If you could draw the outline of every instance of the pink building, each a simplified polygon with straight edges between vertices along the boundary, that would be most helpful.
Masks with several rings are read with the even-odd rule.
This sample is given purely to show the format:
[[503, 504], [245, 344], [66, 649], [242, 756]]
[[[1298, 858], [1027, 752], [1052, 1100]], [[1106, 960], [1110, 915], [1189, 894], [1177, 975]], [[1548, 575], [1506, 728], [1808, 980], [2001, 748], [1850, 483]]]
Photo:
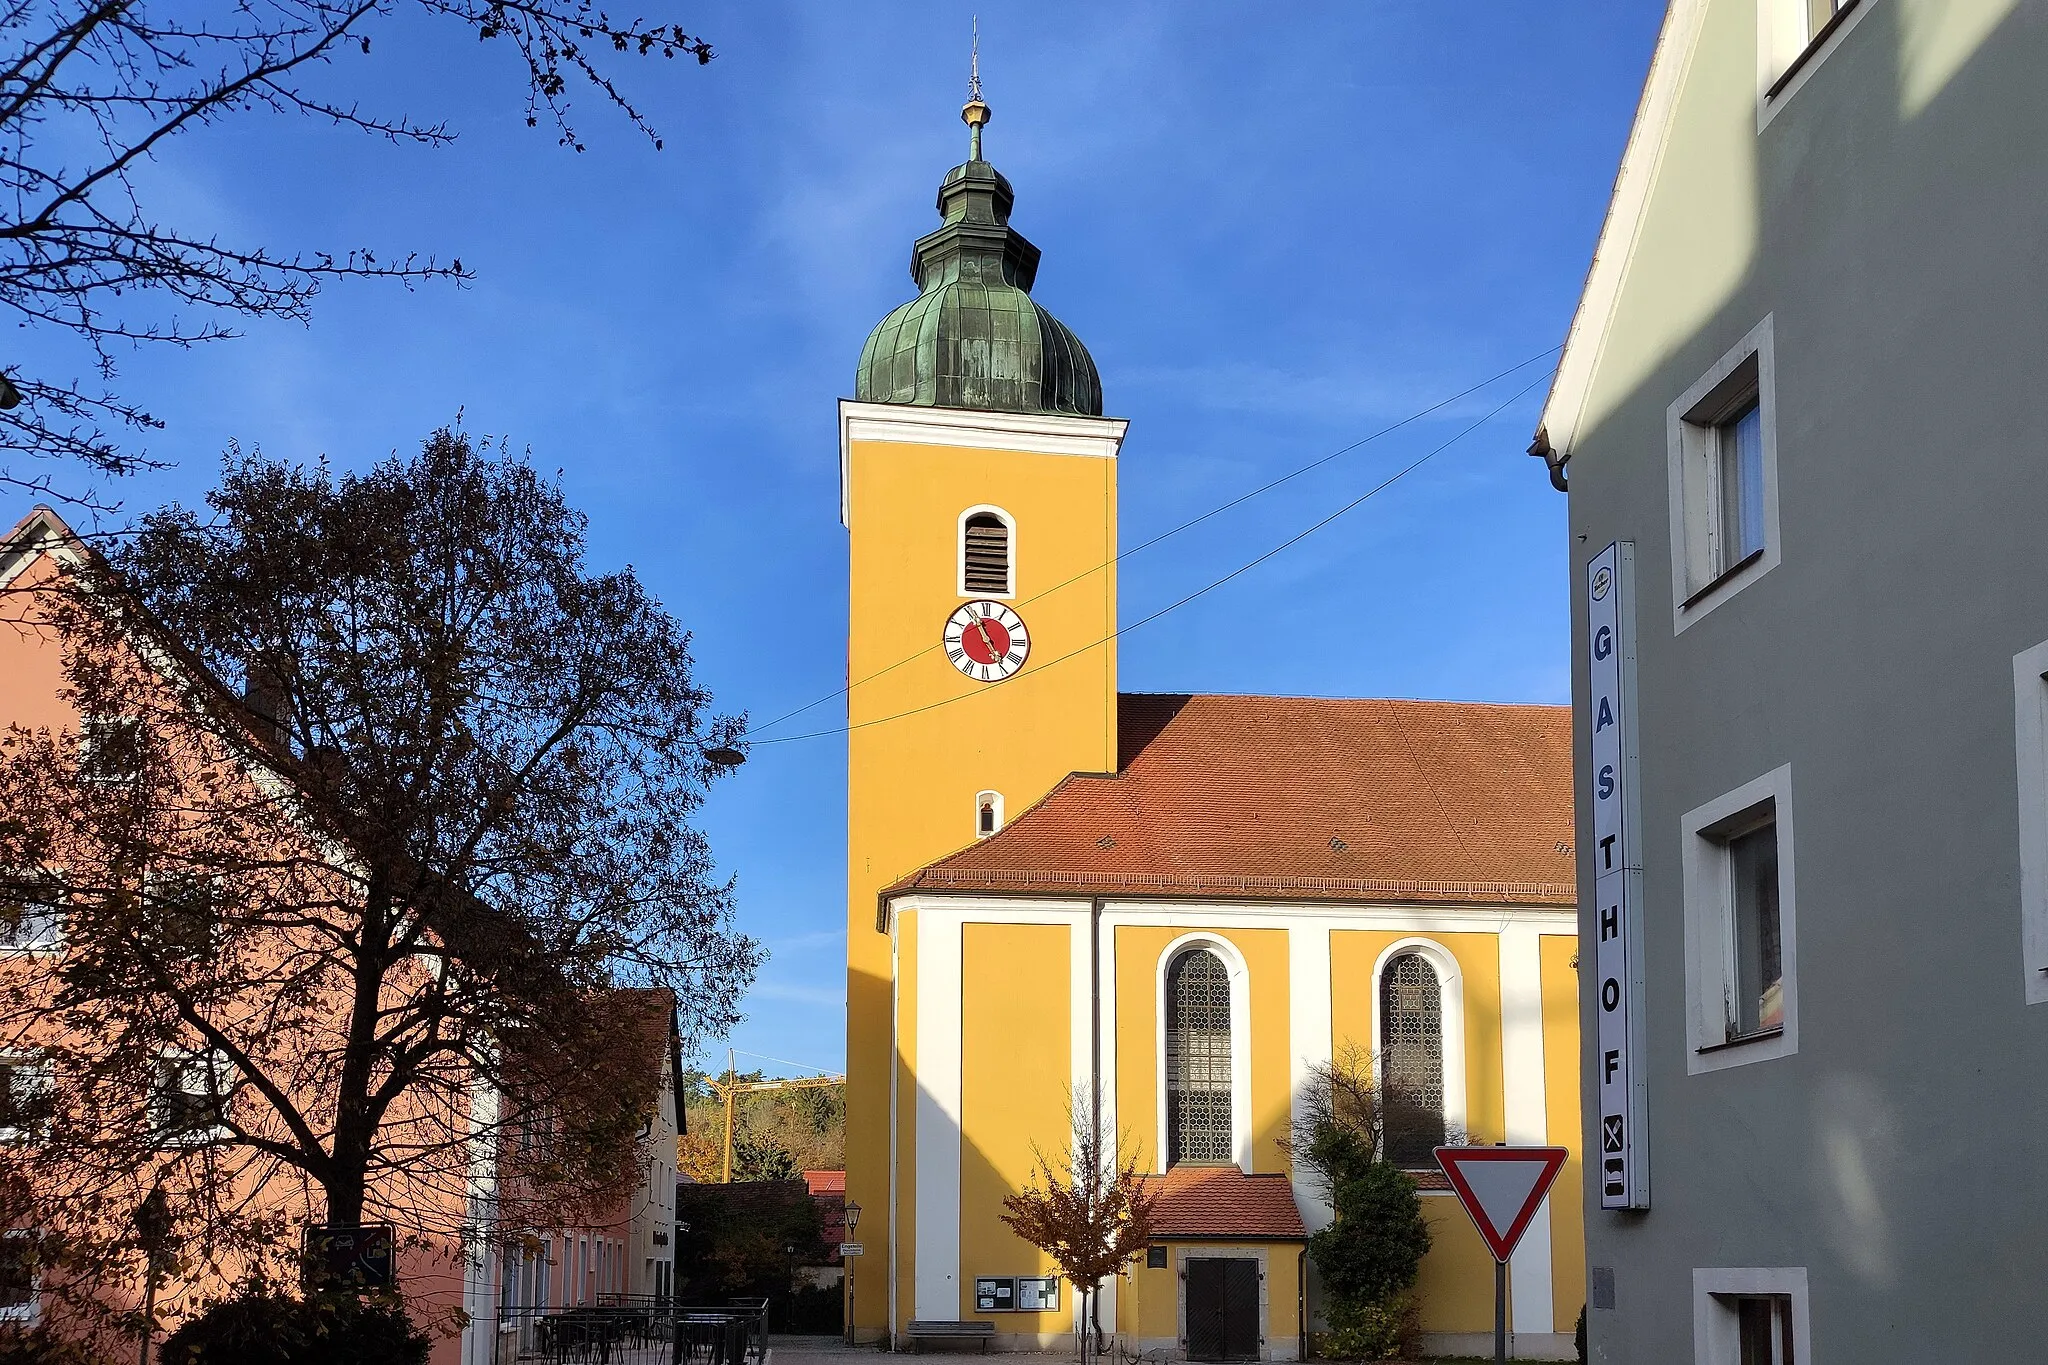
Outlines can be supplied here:
[[[25, 1248], [60, 1244], [51, 1235], [115, 1245], [150, 1186], [236, 1203], [245, 1224], [273, 1228], [271, 1245], [190, 1242], [159, 1276], [156, 1317], [165, 1331], [257, 1268], [284, 1279], [295, 1264], [301, 1230], [322, 1221], [322, 1192], [297, 1169], [259, 1158], [260, 1136], [243, 1133], [235, 1106], [248, 1102], [248, 1078], [172, 1026], [135, 1095], [112, 1097], [95, 1122], [159, 1125], [163, 1140], [89, 1200], [76, 1196], [83, 1176], [69, 1170], [47, 1113], [65, 1092], [62, 1057], [77, 1054], [80, 1034], [66, 1031], [58, 988], [90, 925], [67, 907], [66, 875], [48, 869], [0, 868], [0, 1143], [0, 1327], [92, 1323], [75, 1305], [88, 1299], [120, 1310], [141, 1305], [142, 1259], [93, 1272], [89, 1296]], [[652, 1096], [628, 1155], [638, 1181], [600, 1206], [554, 1220], [538, 1217], [516, 1174], [518, 1133], [499, 1124], [506, 1097], [475, 1085], [465, 1112], [399, 1109], [396, 1121], [452, 1137], [460, 1162], [429, 1171], [398, 1160], [372, 1173], [363, 1222], [395, 1225], [397, 1283], [414, 1318], [436, 1337], [434, 1365], [494, 1365], [532, 1347], [531, 1319], [614, 1295], [666, 1299], [671, 1292], [681, 1051], [673, 1000], [666, 992], [618, 992], [590, 1009], [642, 1011], [661, 1035], [659, 1075], [636, 1090]], [[90, 554], [55, 512], [38, 507], [0, 541], [0, 725], [22, 742], [70, 743], [108, 727], [109, 717], [80, 717], [67, 696], [66, 642], [35, 591]], [[172, 639], [133, 639], [139, 687], [161, 700], [240, 704]], [[293, 763], [253, 739], [216, 756], [241, 776], [244, 794], [298, 806]], [[304, 1113], [318, 1116], [321, 1072], [310, 1060], [296, 1069]], [[247, 1009], [286, 1009], [283, 987], [252, 988]], [[332, 860], [331, 834], [309, 821], [302, 837]], [[295, 949], [288, 934], [256, 952], [287, 962]], [[251, 1030], [252, 1059], [266, 1040]]]

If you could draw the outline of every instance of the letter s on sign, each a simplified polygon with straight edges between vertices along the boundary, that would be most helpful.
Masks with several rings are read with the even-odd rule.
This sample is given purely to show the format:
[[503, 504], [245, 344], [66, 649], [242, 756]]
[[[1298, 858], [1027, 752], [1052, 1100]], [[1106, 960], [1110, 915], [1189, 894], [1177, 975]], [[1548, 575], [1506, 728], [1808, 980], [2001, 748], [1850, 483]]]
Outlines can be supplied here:
[[1614, 769], [1612, 765], [1604, 765], [1598, 770], [1596, 785], [1597, 797], [1602, 800], [1610, 798], [1614, 794], [1615, 786], [1615, 780]]

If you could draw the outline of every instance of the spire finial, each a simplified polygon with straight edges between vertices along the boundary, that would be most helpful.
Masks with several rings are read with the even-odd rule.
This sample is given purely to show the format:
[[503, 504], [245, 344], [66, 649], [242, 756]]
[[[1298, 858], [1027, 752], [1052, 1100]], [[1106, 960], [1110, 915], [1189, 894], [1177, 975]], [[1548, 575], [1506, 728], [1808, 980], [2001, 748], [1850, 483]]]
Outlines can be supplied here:
[[972, 18], [972, 35], [968, 100], [963, 107], [961, 116], [970, 128], [970, 161], [982, 161], [982, 129], [990, 120], [992, 112], [983, 99], [978, 60], [978, 15]]

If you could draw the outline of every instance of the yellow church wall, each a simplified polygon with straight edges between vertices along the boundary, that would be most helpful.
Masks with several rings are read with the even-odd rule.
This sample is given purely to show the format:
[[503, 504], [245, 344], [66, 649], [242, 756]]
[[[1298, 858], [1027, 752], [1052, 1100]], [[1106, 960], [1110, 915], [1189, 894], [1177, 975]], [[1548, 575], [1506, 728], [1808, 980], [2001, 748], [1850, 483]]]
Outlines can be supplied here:
[[1178, 931], [1146, 926], [1117, 926], [1114, 931], [1116, 1017], [1115, 1062], [1116, 1109], [1121, 1138], [1134, 1144], [1141, 1170], [1157, 1170], [1160, 1141], [1157, 1133], [1156, 964], [1160, 954]]
[[[1291, 1108], [1290, 1027], [1288, 937], [1283, 929], [1203, 929], [1230, 943], [1243, 958], [1250, 981], [1250, 1118], [1253, 1172], [1283, 1171], [1289, 1168], [1280, 1144], [1287, 1139]], [[1156, 1170], [1162, 1135], [1158, 1131], [1158, 1085], [1157, 1064], [1159, 963], [1168, 945], [1188, 931], [1188, 927], [1118, 925], [1115, 929], [1116, 993], [1116, 1077], [1117, 1109], [1122, 1135], [1136, 1143], [1142, 1169]]]
[[1494, 1264], [1491, 1254], [1455, 1195], [1446, 1192], [1426, 1194], [1421, 1201], [1432, 1239], [1431, 1249], [1423, 1261], [1415, 1290], [1420, 1304], [1422, 1330], [1427, 1332], [1468, 1333], [1492, 1330], [1494, 1319]]
[[[1435, 933], [1423, 936], [1453, 955], [1462, 978], [1467, 1141], [1477, 1144], [1503, 1141], [1505, 1130], [1498, 936], [1491, 933]], [[1330, 934], [1333, 1042], [1339, 1054], [1352, 1045], [1365, 1054], [1371, 1053], [1376, 994], [1372, 985], [1374, 964], [1391, 943], [1417, 935], [1399, 931], [1337, 930]]]
[[[1492, 933], [1434, 933], [1423, 936], [1452, 955], [1462, 981], [1467, 1139], [1474, 1144], [1499, 1142], [1505, 1134], [1505, 1099], [1500, 1026], [1499, 937]], [[1422, 1265], [1416, 1289], [1421, 1305], [1423, 1331], [1468, 1332], [1491, 1329], [1493, 1310], [1492, 1257], [1454, 1196], [1431, 1194], [1422, 1201], [1432, 1234], [1432, 1247]], [[1381, 954], [1396, 941], [1417, 936], [1404, 931], [1338, 930], [1331, 933], [1333, 1044], [1340, 1057], [1350, 1046], [1371, 1054], [1376, 1003], [1373, 970]]]
[[1571, 1154], [1548, 1195], [1552, 1234], [1553, 1315], [1557, 1331], [1570, 1332], [1585, 1301], [1585, 1282], [1582, 1119], [1580, 1093], [1580, 1029], [1578, 1004], [1577, 937], [1547, 934], [1540, 939], [1546, 1098], [1549, 1143], [1567, 1148]]
[[[1009, 817], [1021, 813], [1072, 771], [1105, 771], [1115, 767], [1115, 643], [1115, 588], [1116, 460], [1105, 458], [857, 440], [849, 446], [847, 495], [850, 519], [848, 758], [848, 1030], [846, 1150], [849, 1195], [867, 1209], [860, 1235], [869, 1246], [889, 1241], [890, 939], [875, 929], [878, 891], [893, 881], [973, 841], [975, 793], [1000, 791]], [[939, 645], [945, 619], [961, 604], [957, 561], [960, 514], [981, 503], [1000, 507], [1015, 520], [1015, 597], [1009, 600], [1032, 632], [1031, 657], [1016, 676], [996, 685], [970, 681], [951, 666]], [[857, 1317], [864, 1328], [881, 1329], [887, 1318], [886, 1256], [855, 1262]], [[899, 1222], [900, 1283], [910, 1284], [910, 1222]], [[901, 1114], [914, 1114], [914, 1083], [903, 1077], [898, 1095]], [[906, 1123], [897, 1151], [898, 1170], [913, 1170]], [[895, 1216], [908, 1218], [911, 1197], [905, 1189]], [[905, 1011], [915, 995], [907, 976], [901, 990]], [[898, 1314], [908, 1320], [909, 1294], [903, 1293]], [[982, 418], [960, 413], [964, 426]]]
[[[960, 1213], [960, 1319], [976, 1317], [973, 1280], [978, 1275], [1055, 1275], [1057, 1268], [1047, 1255], [1023, 1241], [1001, 1221], [1004, 1197], [1025, 1187], [1035, 1172], [1034, 1144], [1056, 1158], [1070, 1130], [1071, 1065], [1069, 1009], [1071, 932], [1064, 925], [967, 924], [963, 930], [962, 980], [976, 984], [962, 995], [963, 1072]], [[996, 1314], [993, 1318], [1000, 1333], [1055, 1333], [1071, 1329], [1071, 1305], [1061, 1304], [1065, 1312]]]

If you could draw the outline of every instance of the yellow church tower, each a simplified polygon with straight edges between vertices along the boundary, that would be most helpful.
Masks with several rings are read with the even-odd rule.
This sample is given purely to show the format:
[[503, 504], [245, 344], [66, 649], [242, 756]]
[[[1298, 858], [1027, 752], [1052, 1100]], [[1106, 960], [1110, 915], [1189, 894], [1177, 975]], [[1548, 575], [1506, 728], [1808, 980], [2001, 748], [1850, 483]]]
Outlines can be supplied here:
[[945, 175], [937, 196], [942, 225], [915, 243], [910, 270], [920, 292], [879, 322], [862, 349], [853, 399], [840, 402], [841, 514], [850, 536], [846, 1193], [864, 1212], [857, 1232], [867, 1254], [850, 1262], [858, 1335], [871, 1340], [898, 1319], [889, 1256], [909, 1275], [915, 1191], [891, 1191], [890, 1170], [913, 1160], [914, 1124], [893, 1119], [916, 1112], [914, 1035], [899, 1011], [914, 1007], [914, 965], [893, 960], [892, 938], [877, 925], [881, 891], [899, 879], [996, 831], [1070, 774], [1116, 768], [1116, 462], [1126, 423], [1103, 417], [1098, 371], [1077, 336], [1030, 296], [1040, 251], [1009, 225], [1013, 188], [982, 156], [982, 133], [991, 113], [975, 88], [961, 115], [970, 128], [970, 157]]

